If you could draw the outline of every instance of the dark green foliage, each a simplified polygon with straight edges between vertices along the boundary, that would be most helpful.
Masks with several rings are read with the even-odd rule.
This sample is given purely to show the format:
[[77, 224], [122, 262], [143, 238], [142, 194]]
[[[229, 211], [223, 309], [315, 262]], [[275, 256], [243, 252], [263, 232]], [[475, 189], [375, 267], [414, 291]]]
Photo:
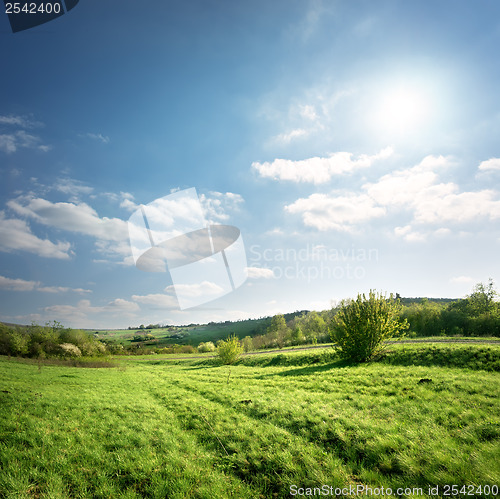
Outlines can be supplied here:
[[18, 327], [16, 328], [0, 323], [0, 355], [21, 356], [39, 358], [50, 357], [67, 356], [69, 349], [60, 346], [66, 344], [74, 345], [85, 356], [100, 355], [106, 353], [106, 349], [105, 345], [91, 335], [83, 331], [65, 328], [55, 320], [53, 323], [48, 323], [44, 326], [33, 324], [27, 327]]
[[500, 336], [500, 303], [494, 300], [497, 294], [494, 288], [494, 284], [491, 278], [487, 286], [481, 282], [475, 286], [471, 294], [462, 299], [449, 302], [443, 301], [422, 299], [419, 303], [412, 302], [405, 306], [401, 313], [401, 317], [407, 319], [410, 326], [410, 330], [419, 336]]
[[471, 348], [471, 346], [457, 345], [450, 346], [434, 345], [429, 346], [425, 345], [406, 345], [389, 352], [381, 359], [381, 362], [397, 365], [414, 366], [431, 366], [454, 367], [476, 370], [496, 371], [500, 371], [500, 348], [485, 346]]
[[363, 362], [373, 358], [382, 350], [384, 341], [396, 336], [401, 336], [408, 327], [406, 320], [400, 320], [399, 316], [401, 309], [399, 301], [394, 299], [392, 294], [388, 298], [371, 290], [368, 296], [358, 294], [356, 300], [342, 301], [340, 309], [333, 321], [330, 328], [332, 340], [340, 346], [340, 355], [345, 359], [357, 362]]

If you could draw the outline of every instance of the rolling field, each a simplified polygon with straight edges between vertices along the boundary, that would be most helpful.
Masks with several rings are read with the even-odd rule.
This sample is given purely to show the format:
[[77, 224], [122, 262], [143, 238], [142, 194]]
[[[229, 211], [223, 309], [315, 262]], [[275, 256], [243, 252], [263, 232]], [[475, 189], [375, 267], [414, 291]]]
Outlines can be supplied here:
[[[392, 497], [447, 497], [445, 485], [469, 486], [453, 497], [494, 497], [492, 485], [500, 485], [500, 345], [400, 346], [380, 362], [353, 366], [337, 360], [331, 350], [245, 357], [237, 366], [218, 366], [210, 359], [172, 360], [160, 355], [120, 358], [116, 368], [79, 368], [31, 363], [0, 357], [0, 498], [46, 497], [57, 498], [140, 498], [257, 498], [290, 497], [290, 492], [326, 485], [360, 492], [354, 496], [370, 496], [366, 487], [392, 489]], [[429, 486], [439, 486], [438, 493], [429, 494]], [[354, 497], [345, 490], [336, 497]], [[465, 367], [456, 367], [463, 358]]]
[[160, 347], [175, 343], [181, 345], [187, 344], [197, 346], [200, 342], [215, 341], [226, 338], [233, 333], [242, 338], [247, 335], [253, 336], [259, 332], [264, 332], [270, 322], [270, 318], [266, 318], [224, 323], [215, 323], [191, 326], [180, 326], [172, 327], [170, 331], [168, 328], [145, 329], [141, 330], [137, 328], [130, 330], [126, 329], [120, 330], [104, 330], [98, 331], [98, 337], [101, 339], [113, 340], [124, 345], [130, 345], [133, 337], [137, 334], [152, 334], [158, 341], [153, 343], [157, 346]]

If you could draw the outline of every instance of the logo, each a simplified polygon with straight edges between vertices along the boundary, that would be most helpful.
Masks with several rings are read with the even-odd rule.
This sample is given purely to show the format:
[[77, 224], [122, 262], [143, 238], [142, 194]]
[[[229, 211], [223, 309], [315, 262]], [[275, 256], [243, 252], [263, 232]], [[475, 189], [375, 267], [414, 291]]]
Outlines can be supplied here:
[[20, 2], [4, 0], [5, 7], [5, 11], [8, 16], [12, 31], [15, 32], [26, 30], [60, 17], [74, 8], [79, 2], [79, 0], [70, 0], [28, 1]]
[[195, 188], [189, 188], [155, 200], [146, 205], [141, 205], [131, 216], [128, 221], [129, 236], [132, 253], [136, 267], [140, 270], [148, 272], [169, 272], [181, 311], [208, 302], [232, 292], [247, 280], [247, 263], [245, 250], [240, 230], [233, 226], [207, 223]]

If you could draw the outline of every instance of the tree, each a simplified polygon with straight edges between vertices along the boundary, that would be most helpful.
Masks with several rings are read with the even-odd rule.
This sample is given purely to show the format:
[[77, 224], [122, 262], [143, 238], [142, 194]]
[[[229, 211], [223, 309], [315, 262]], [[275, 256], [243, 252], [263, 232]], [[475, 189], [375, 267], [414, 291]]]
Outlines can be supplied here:
[[198, 351], [202, 353], [215, 351], [215, 346], [213, 342], [209, 341], [207, 342], [201, 342], [198, 346]]
[[473, 292], [467, 297], [470, 313], [472, 316], [476, 316], [493, 311], [494, 305], [494, 300], [497, 294], [496, 290], [494, 288], [494, 281], [490, 278], [487, 286], [482, 283], [478, 283], [473, 289]]
[[289, 334], [290, 332], [286, 324], [286, 320], [282, 314], [278, 314], [272, 317], [271, 324], [267, 330], [267, 334], [268, 338], [280, 348], [284, 348], [283, 347], [289, 338]]
[[394, 299], [392, 293], [388, 299], [383, 295], [370, 290], [368, 297], [359, 293], [356, 300], [343, 300], [339, 311], [336, 315], [330, 327], [330, 334], [333, 341], [337, 343], [340, 348], [341, 356], [346, 359], [358, 362], [363, 362], [373, 358], [382, 350], [384, 341], [395, 336], [403, 336], [404, 332], [409, 327], [406, 319], [400, 320], [399, 315], [402, 307], [399, 301]]
[[253, 344], [253, 340], [251, 336], [245, 336], [242, 341], [242, 344], [245, 352], [247, 352], [253, 350], [254, 346]]
[[234, 334], [225, 340], [219, 340], [217, 343], [217, 357], [219, 361], [223, 364], [227, 365], [232, 364], [237, 361], [243, 352], [243, 348], [238, 338]]

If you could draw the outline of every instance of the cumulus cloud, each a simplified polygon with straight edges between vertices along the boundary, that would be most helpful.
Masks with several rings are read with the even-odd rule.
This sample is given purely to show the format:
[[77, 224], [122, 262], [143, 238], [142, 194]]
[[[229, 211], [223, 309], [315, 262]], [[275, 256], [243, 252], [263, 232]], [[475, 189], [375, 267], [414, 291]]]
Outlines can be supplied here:
[[118, 298], [103, 306], [93, 306], [89, 300], [81, 300], [75, 305], [53, 305], [44, 308], [44, 311], [52, 317], [57, 317], [59, 320], [69, 324], [78, 321], [82, 324], [88, 322], [92, 316], [92, 324], [96, 320], [101, 313], [106, 316], [110, 315], [114, 317], [125, 318], [132, 318], [140, 309], [138, 304], [130, 301]]
[[83, 194], [88, 195], [95, 191], [93, 187], [86, 185], [82, 182], [74, 179], [68, 178], [62, 178], [57, 180], [53, 188], [58, 191], [67, 194], [76, 195]]
[[8, 116], [0, 116], [0, 125], [4, 125], [17, 126], [21, 128], [31, 128], [43, 126], [43, 123], [36, 121], [31, 118], [24, 116], [20, 116], [10, 115]]
[[26, 131], [26, 129], [42, 126], [42, 124], [25, 117], [11, 115], [9, 116], [0, 116], [0, 126], [2, 125], [6, 133], [0, 133], [0, 150], [8, 154], [15, 153], [19, 148], [32, 149], [37, 149], [45, 153], [52, 148], [49, 145], [43, 144], [41, 138]]
[[138, 295], [133, 295], [132, 300], [139, 303], [152, 306], [153, 308], [164, 309], [178, 309], [178, 304], [177, 299], [173, 296], [168, 294], [156, 293], [158, 294]]
[[0, 251], [7, 252], [18, 250], [26, 251], [46, 258], [69, 259], [71, 254], [71, 244], [66, 242], [60, 242], [54, 243], [47, 239], [42, 239], [34, 235], [25, 220], [5, 218], [5, 212], [0, 212]]
[[127, 222], [120, 219], [104, 217], [100, 218], [95, 210], [85, 203], [71, 203], [63, 202], [53, 203], [47, 200], [26, 195], [17, 198], [8, 202], [7, 205], [18, 214], [32, 219], [39, 223], [56, 228], [91, 236], [106, 241], [120, 241], [127, 240], [128, 236], [128, 231]]
[[239, 210], [244, 201], [243, 197], [239, 194], [228, 192], [224, 193], [215, 191], [210, 191], [208, 195], [202, 194], [199, 197], [206, 219], [211, 222], [224, 222], [229, 220], [231, 214]]
[[91, 293], [91, 290], [88, 290], [80, 288], [73, 288], [58, 286], [44, 286], [38, 281], [28, 281], [21, 279], [14, 279], [3, 276], [0, 276], [0, 289], [5, 289], [13, 291], [35, 291], [49, 293], [61, 293], [74, 292], [83, 294], [84, 293]]
[[386, 212], [385, 208], [376, 205], [373, 199], [364, 194], [358, 195], [339, 196], [316, 193], [306, 198], [302, 198], [289, 205], [285, 206], [285, 211], [294, 214], [300, 214], [305, 225], [322, 231], [329, 230], [334, 230], [350, 232], [354, 230], [355, 225], [383, 216]]
[[165, 291], [173, 293], [177, 292], [184, 297], [194, 298], [202, 296], [208, 297], [213, 295], [217, 296], [224, 292], [224, 289], [215, 283], [205, 280], [200, 283], [196, 284], [178, 284], [174, 286], [168, 286]]
[[485, 172], [497, 171], [500, 170], [500, 158], [491, 158], [491, 159], [481, 162], [478, 168], [480, 171]]
[[0, 150], [1, 150], [8, 154], [16, 152], [19, 148], [33, 149], [37, 149], [43, 152], [49, 151], [52, 148], [48, 145], [42, 144], [40, 137], [28, 133], [23, 130], [20, 130], [13, 133], [5, 134], [0, 134]]
[[16, 279], [8, 278], [0, 275], [0, 289], [5, 289], [13, 291], [33, 291], [36, 287], [40, 285], [40, 283], [36, 281], [28, 281], [20, 279]]
[[420, 163], [414, 167], [399, 170], [383, 176], [376, 182], [363, 185], [363, 190], [380, 205], [411, 205], [415, 203], [417, 198], [441, 196], [455, 191], [459, 188], [454, 184], [440, 184], [436, 185], [438, 181], [438, 175], [434, 170], [444, 167], [448, 165], [448, 161], [443, 157], [428, 156]]
[[128, 211], [132, 212], [136, 210], [139, 206], [139, 205], [134, 202], [134, 196], [131, 194], [127, 192], [120, 192], [121, 199], [120, 206]]
[[286, 212], [301, 215], [305, 225], [321, 230], [352, 231], [358, 226], [375, 218], [382, 217], [391, 213], [404, 214], [408, 219], [408, 224], [394, 228], [394, 234], [408, 241], [425, 241], [429, 236], [442, 237], [451, 234], [450, 226], [462, 224], [482, 219], [494, 221], [500, 219], [500, 200], [498, 191], [491, 189], [461, 192], [458, 185], [450, 182], [444, 183], [440, 181], [439, 172], [451, 165], [451, 160], [442, 156], [428, 156], [415, 166], [398, 170], [385, 175], [374, 182], [362, 185], [361, 190], [341, 193], [334, 192], [329, 194], [316, 193], [306, 198], [302, 198], [284, 207]]
[[252, 167], [256, 170], [261, 177], [276, 180], [286, 180], [299, 183], [302, 182], [317, 184], [325, 183], [331, 180], [333, 176], [347, 174], [362, 168], [366, 168], [372, 165], [374, 161], [390, 157], [393, 153], [393, 149], [389, 147], [372, 156], [366, 155], [360, 155], [357, 159], [353, 159], [353, 154], [348, 152], [338, 152], [333, 154], [328, 157], [315, 157], [296, 161], [284, 159], [275, 159], [274, 161], [261, 163], [257, 162], [252, 163]]
[[248, 267], [246, 268], [247, 274], [249, 279], [257, 279], [262, 278], [266, 279], [273, 278], [274, 274], [272, 270], [267, 268], [252, 267]]

